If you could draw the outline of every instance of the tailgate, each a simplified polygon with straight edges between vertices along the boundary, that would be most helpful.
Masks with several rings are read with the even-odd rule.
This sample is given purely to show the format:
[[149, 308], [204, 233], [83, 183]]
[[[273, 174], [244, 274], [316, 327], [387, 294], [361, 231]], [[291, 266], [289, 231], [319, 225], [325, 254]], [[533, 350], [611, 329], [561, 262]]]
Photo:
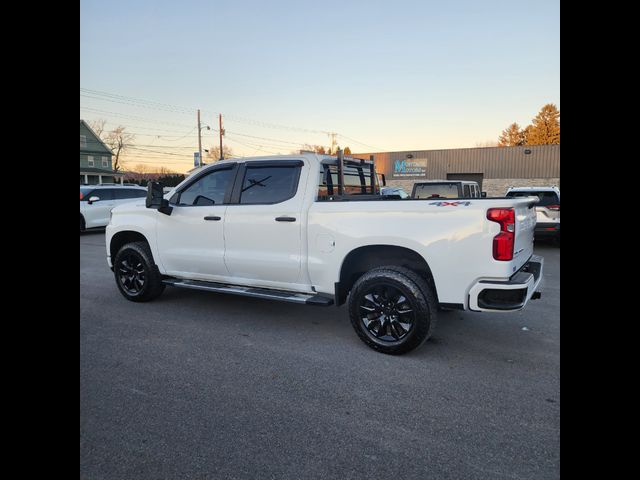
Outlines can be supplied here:
[[536, 222], [536, 210], [533, 203], [537, 201], [537, 197], [526, 197], [521, 200], [519, 199], [514, 207], [516, 220], [515, 231], [516, 234], [515, 239], [513, 260], [516, 264], [516, 269], [520, 269], [527, 261], [533, 253], [533, 245], [534, 233]]

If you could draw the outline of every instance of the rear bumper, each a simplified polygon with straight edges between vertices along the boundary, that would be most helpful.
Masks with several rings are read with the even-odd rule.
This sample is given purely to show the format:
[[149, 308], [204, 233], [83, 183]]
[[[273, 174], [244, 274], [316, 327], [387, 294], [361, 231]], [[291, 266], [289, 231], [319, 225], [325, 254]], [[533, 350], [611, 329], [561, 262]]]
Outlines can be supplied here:
[[541, 297], [538, 289], [542, 280], [544, 259], [540, 256], [533, 255], [529, 260], [520, 270], [507, 280], [503, 281], [491, 280], [481, 280], [472, 286], [469, 293], [469, 310], [474, 311], [483, 311], [500, 312], [521, 310], [530, 299], [536, 299]]

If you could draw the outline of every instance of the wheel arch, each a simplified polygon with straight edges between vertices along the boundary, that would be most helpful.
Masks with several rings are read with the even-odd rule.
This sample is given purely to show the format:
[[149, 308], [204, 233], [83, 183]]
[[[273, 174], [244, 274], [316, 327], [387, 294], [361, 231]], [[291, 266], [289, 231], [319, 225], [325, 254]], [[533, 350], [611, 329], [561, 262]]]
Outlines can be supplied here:
[[[146, 242], [149, 246], [153, 256], [153, 252], [149, 241], [144, 234], [137, 231], [129, 230], [125, 230], [115, 233], [111, 238], [109, 248], [110, 255], [112, 262], [116, 255], [122, 246], [128, 243], [133, 242], [137, 242], [141, 241]], [[155, 259], [152, 258], [154, 262], [155, 264]]]
[[354, 284], [360, 276], [371, 269], [387, 265], [401, 266], [410, 269], [422, 277], [433, 290], [437, 299], [437, 290], [431, 269], [424, 257], [412, 249], [395, 245], [376, 244], [358, 247], [347, 254], [342, 263], [340, 270], [339, 280], [335, 285], [335, 301], [336, 305], [344, 304], [348, 294]]

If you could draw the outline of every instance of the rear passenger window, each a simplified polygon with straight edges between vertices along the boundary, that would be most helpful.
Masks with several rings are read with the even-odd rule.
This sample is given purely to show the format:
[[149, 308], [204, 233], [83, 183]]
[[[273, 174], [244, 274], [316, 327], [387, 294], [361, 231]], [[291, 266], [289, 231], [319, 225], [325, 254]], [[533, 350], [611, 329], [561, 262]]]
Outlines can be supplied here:
[[91, 196], [97, 196], [99, 197], [101, 201], [108, 200], [114, 200], [114, 190], [112, 189], [107, 188], [105, 189], [97, 189], [92, 192]]
[[247, 167], [242, 185], [240, 197], [240, 204], [273, 204], [282, 202], [293, 197], [297, 190], [300, 168], [296, 166], [267, 166], [263, 167], [257, 166], [255, 167]]
[[115, 189], [115, 200], [127, 199], [140, 198], [146, 196], [146, 191], [138, 189]]
[[468, 184], [464, 184], [463, 187], [463, 194], [464, 198], [470, 198], [471, 196], [470, 187]]

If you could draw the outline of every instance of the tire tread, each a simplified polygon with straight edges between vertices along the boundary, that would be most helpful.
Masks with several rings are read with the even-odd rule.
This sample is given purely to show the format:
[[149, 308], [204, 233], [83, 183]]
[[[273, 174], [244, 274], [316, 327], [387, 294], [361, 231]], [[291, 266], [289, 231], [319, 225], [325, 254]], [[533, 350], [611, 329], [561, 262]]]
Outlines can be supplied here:
[[[141, 241], [127, 243], [121, 247], [115, 257], [114, 262], [114, 273], [117, 285], [119, 290], [126, 299], [135, 302], [144, 302], [152, 300], [158, 297], [165, 290], [165, 285], [162, 281], [162, 277], [157, 266], [154, 262], [152, 253], [147, 242]], [[142, 257], [148, 268], [147, 281], [147, 286], [142, 295], [131, 296], [124, 291], [121, 287], [117, 276], [117, 272], [115, 267], [118, 263], [118, 259], [122, 252], [127, 249], [133, 249]]]
[[[349, 312], [352, 325], [361, 340], [371, 348], [382, 353], [393, 354], [402, 354], [417, 348], [426, 342], [432, 335], [437, 322], [437, 301], [435, 293], [425, 280], [417, 273], [405, 267], [393, 265], [376, 267], [362, 275], [354, 285], [349, 296]], [[418, 314], [416, 330], [406, 342], [396, 346], [383, 346], [373, 341], [363, 330], [358, 310], [359, 306], [354, 304], [359, 290], [365, 283], [378, 279], [388, 279], [403, 284], [412, 294], [419, 307], [420, 312], [425, 316]]]

